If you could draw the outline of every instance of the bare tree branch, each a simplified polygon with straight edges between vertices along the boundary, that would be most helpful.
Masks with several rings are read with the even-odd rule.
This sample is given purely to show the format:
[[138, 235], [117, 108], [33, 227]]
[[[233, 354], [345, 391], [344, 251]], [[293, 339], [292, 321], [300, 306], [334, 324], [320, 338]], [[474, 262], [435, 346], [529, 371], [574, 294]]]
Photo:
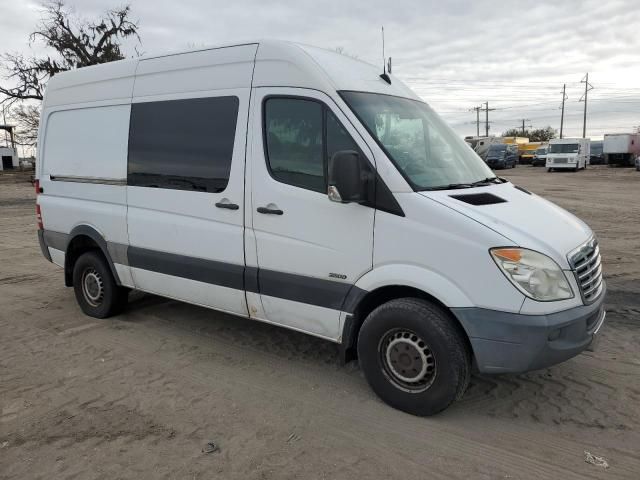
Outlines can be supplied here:
[[107, 11], [101, 18], [94, 22], [80, 20], [67, 8], [62, 0], [55, 0], [44, 4], [41, 20], [29, 37], [31, 42], [41, 42], [56, 52], [54, 56], [27, 58], [23, 55], [6, 53], [0, 56], [6, 84], [0, 84], [0, 95], [4, 96], [0, 104], [11, 105], [18, 101], [29, 100], [42, 100], [46, 83], [49, 78], [63, 71], [118, 60], [125, 58], [121, 50], [121, 42], [129, 37], [133, 37], [140, 41], [137, 22], [129, 20], [131, 11], [128, 5], [121, 8]]
[[40, 110], [39, 106], [33, 105], [20, 105], [10, 110], [9, 115], [12, 121], [16, 124], [15, 137], [14, 136], [16, 144], [31, 147], [36, 146], [40, 117]]

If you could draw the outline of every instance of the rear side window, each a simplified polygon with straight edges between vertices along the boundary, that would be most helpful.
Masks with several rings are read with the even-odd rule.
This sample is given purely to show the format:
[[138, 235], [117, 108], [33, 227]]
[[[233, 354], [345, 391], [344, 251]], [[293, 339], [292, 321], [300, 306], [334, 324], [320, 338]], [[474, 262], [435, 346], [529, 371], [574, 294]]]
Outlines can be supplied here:
[[357, 145], [332, 112], [320, 102], [297, 98], [276, 98], [266, 99], [264, 112], [265, 134], [268, 167], [273, 178], [283, 183], [322, 193], [327, 192], [327, 169], [328, 161], [337, 151], [348, 150], [360, 151]]
[[128, 185], [135, 186], [210, 192], [222, 192], [228, 183], [232, 160], [239, 103], [238, 97], [223, 97], [190, 99], [139, 103], [132, 103], [128, 153]]

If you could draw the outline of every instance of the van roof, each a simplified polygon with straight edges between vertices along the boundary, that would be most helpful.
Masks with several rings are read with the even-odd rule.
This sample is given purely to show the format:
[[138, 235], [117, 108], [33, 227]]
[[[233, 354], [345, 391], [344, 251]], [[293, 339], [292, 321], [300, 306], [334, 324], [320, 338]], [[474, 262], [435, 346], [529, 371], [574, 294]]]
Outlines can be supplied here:
[[[421, 100], [408, 87], [391, 74], [391, 86], [380, 78], [382, 68], [336, 52], [303, 44], [276, 40], [261, 40], [253, 42], [248, 42], [151, 55], [86, 67], [58, 74], [49, 80], [45, 97], [45, 106], [132, 98], [134, 91], [134, 78], [140, 78], [152, 64], [154, 72], [176, 70], [217, 67], [226, 68], [224, 78], [219, 88], [248, 87], [251, 81], [254, 87], [270, 86], [307, 88], [323, 91], [330, 94], [338, 90], [354, 90], [388, 94]], [[255, 68], [240, 68], [243, 64], [248, 66], [255, 61]], [[217, 79], [213, 76], [208, 79], [209, 84], [215, 83]]]

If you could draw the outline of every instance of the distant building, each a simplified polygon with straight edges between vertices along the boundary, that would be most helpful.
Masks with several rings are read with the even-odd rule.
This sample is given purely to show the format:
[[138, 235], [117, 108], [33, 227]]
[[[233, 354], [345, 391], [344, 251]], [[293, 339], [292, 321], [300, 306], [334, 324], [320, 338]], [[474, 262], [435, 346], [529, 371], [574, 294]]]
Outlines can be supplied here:
[[3, 130], [9, 133], [10, 141], [9, 145], [0, 146], [0, 170], [6, 170], [15, 169], [19, 168], [19, 162], [18, 153], [15, 144], [13, 133], [14, 126], [8, 125], [0, 125], [0, 130]]

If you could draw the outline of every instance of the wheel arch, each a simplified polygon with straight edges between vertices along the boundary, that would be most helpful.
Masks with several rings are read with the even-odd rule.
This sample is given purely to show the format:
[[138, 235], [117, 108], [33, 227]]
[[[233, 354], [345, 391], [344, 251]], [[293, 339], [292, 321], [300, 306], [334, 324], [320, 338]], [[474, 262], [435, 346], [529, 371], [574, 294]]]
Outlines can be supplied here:
[[355, 285], [356, 291], [360, 293], [357, 300], [352, 303], [351, 313], [346, 315], [343, 322], [340, 349], [340, 359], [342, 364], [357, 358], [357, 340], [360, 329], [366, 318], [375, 308], [393, 299], [408, 297], [419, 298], [434, 304], [438, 306], [447, 313], [452, 323], [458, 328], [466, 340], [469, 352], [473, 352], [468, 334], [461, 323], [450, 309], [454, 307], [473, 307], [472, 302], [462, 291], [446, 278], [420, 267], [399, 265], [383, 267], [386, 271], [377, 273], [375, 277], [388, 279], [386, 283], [366, 277], [376, 271], [375, 270], [361, 278]]
[[65, 263], [64, 267], [65, 285], [69, 287], [73, 285], [73, 270], [76, 260], [84, 253], [91, 250], [99, 250], [106, 260], [112, 274], [118, 286], [122, 286], [120, 280], [108, 250], [106, 240], [95, 228], [88, 225], [78, 225], [72, 229], [69, 235], [69, 239], [65, 253]]

